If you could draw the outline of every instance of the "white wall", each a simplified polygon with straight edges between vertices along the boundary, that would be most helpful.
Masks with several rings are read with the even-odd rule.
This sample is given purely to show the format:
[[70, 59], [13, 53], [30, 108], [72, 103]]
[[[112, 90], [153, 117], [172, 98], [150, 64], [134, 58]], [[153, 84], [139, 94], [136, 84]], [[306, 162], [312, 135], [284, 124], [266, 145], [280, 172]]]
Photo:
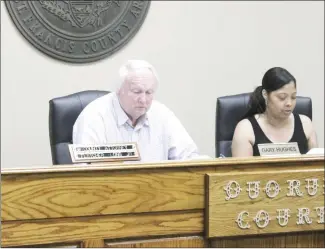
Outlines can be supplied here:
[[265, 71], [274, 66], [284, 66], [297, 78], [298, 94], [312, 97], [313, 102], [314, 120], [320, 146], [324, 146], [324, 1], [310, 2], [286, 1], [263, 2], [213, 1], [209, 2], [197, 1], [185, 2], [163, 1], [152, 1], [148, 15], [141, 29], [128, 45], [111, 57], [92, 64], [84, 65], [67, 64], [47, 57], [27, 42], [17, 30], [10, 19], [2, 1], [1, 6], [1, 167], [49, 165], [51, 161], [48, 132], [48, 101], [52, 98], [87, 89], [110, 89], [117, 78], [118, 67], [129, 58], [146, 59], [156, 67], [161, 79], [161, 83], [157, 98], [175, 112], [198, 145], [202, 153], [214, 156], [215, 122], [215, 105], [217, 97], [251, 91], [259, 84]]

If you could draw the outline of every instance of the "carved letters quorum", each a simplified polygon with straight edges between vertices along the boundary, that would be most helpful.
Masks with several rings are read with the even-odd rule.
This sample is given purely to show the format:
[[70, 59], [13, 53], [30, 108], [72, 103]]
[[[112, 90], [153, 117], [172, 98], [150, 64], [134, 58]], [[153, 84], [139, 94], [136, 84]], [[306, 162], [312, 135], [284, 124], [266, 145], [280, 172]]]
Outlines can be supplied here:
[[[304, 207], [297, 208], [298, 211], [296, 224], [299, 225], [306, 224], [310, 224], [313, 222], [309, 215], [311, 211], [315, 211], [319, 217], [317, 223], [324, 224], [324, 206], [319, 207], [315, 207], [314, 210]], [[229, 201], [228, 200], [237, 198], [243, 190], [237, 181], [231, 180], [224, 188], [226, 195], [225, 200]], [[300, 180], [287, 180], [288, 185], [287, 192], [286, 196], [291, 197], [303, 197], [304, 195], [300, 188], [301, 184]], [[279, 195], [281, 188], [278, 182], [274, 180], [269, 180], [263, 190], [268, 198], [274, 198]], [[260, 185], [261, 181], [248, 181], [246, 190], [250, 199], [256, 199], [260, 195], [261, 189]], [[270, 221], [270, 217], [267, 211], [263, 210], [259, 210], [256, 215], [253, 219], [259, 228], [264, 228], [268, 225]], [[319, 179], [315, 178], [310, 179], [305, 179], [306, 185], [306, 194], [310, 196], [315, 196], [319, 190]], [[277, 213], [277, 221], [280, 226], [287, 226], [291, 211], [289, 208], [280, 208], [276, 209]], [[245, 219], [250, 216], [249, 211], [244, 210], [239, 213], [235, 222], [237, 223], [239, 228], [244, 229], [249, 229], [251, 224]], [[323, 185], [323, 190], [324, 188], [324, 183]], [[324, 189], [323, 191], [323, 196], [324, 194]]]
[[258, 173], [254, 172], [230, 174], [223, 173], [217, 174], [207, 174], [207, 213], [206, 218], [208, 222], [207, 236], [211, 237], [255, 234], [313, 230], [319, 230], [324, 229], [324, 170], [313, 170], [315, 171], [298, 172], [298, 171]]

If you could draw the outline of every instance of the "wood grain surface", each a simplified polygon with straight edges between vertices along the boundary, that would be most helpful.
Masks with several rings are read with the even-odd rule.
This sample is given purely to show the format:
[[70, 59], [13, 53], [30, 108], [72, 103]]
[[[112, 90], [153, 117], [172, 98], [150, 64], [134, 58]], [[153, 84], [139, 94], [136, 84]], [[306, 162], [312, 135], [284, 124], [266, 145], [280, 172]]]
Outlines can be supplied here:
[[14, 181], [9, 181], [3, 178], [2, 187], [2, 220], [6, 221], [13, 220], [23, 220], [95, 215], [152, 212], [176, 210], [180, 210], [203, 209], [204, 189], [204, 174], [199, 172], [184, 172], [169, 172], [138, 174], [123, 174], [119, 173], [112, 175], [105, 173], [98, 173], [91, 176], [87, 175], [67, 175], [50, 178], [28, 177], [22, 177]]
[[1, 185], [2, 201], [1, 217], [3, 221], [37, 219], [114, 214], [135, 213], [200, 209], [204, 209], [204, 177], [206, 173], [243, 172], [251, 170], [267, 171], [271, 165], [273, 170], [299, 167], [303, 169], [324, 167], [324, 161], [305, 161], [300, 159], [295, 163], [283, 163], [282, 157], [279, 163], [272, 162], [256, 165], [252, 169], [251, 164], [238, 165], [232, 160], [234, 164], [230, 167], [221, 167], [201, 166], [185, 168], [167, 168], [118, 171], [92, 171], [92, 167], [88, 167], [88, 172], [68, 172], [41, 174], [36, 171], [32, 174], [13, 174], [3, 175]]
[[1, 241], [3, 246], [15, 245], [16, 246], [32, 244], [41, 244], [65, 242], [80, 240], [107, 239], [125, 238], [165, 235], [199, 234], [203, 234], [203, 213], [201, 209], [197, 211], [189, 212], [165, 213], [154, 213], [131, 215], [132, 214], [91, 217], [84, 217], [53, 219], [44, 219], [32, 221], [15, 221], [2, 223], [2, 236]]
[[92, 239], [90, 240], [84, 240], [81, 245], [81, 247], [86, 248], [104, 248], [105, 246], [104, 240], [102, 239]]
[[[84, 247], [112, 247], [112, 240], [119, 240], [115, 247], [122, 247], [121, 243], [129, 247], [193, 247], [210, 246], [206, 239], [200, 239], [204, 235], [205, 191], [204, 175], [214, 173], [236, 173], [261, 172], [291, 170], [315, 170], [324, 169], [324, 157], [303, 156], [295, 158], [232, 158], [201, 161], [177, 162], [164, 162], [156, 164], [99, 164], [87, 166], [75, 165], [69, 165], [45, 167], [29, 167], [18, 169], [2, 169], [1, 190], [2, 194], [1, 205], [2, 231], [1, 247], [22, 247], [37, 245], [41, 246], [54, 245], [80, 245]], [[323, 240], [311, 231], [305, 237], [298, 235], [288, 236], [281, 243], [288, 245], [306, 245], [301, 242], [301, 238], [307, 238], [313, 241], [313, 245], [319, 245]], [[278, 245], [278, 239], [281, 234], [272, 234], [268, 245]], [[228, 245], [240, 237], [222, 242], [223, 238], [218, 238], [218, 242]], [[260, 245], [264, 242], [255, 242], [256, 237], [250, 241]], [[250, 247], [249, 242], [242, 237], [243, 241]]]
[[55, 173], [62, 172], [66, 173], [71, 172], [84, 172], [107, 171], [111, 172], [113, 171], [117, 171], [121, 172], [133, 170], [139, 171], [143, 170], [162, 169], [190, 168], [195, 167], [214, 167], [223, 168], [248, 166], [253, 169], [257, 169], [265, 166], [290, 165], [294, 164], [299, 165], [311, 165], [315, 163], [324, 163], [324, 156], [308, 155], [300, 155], [302, 156], [286, 157], [253, 157], [231, 158], [232, 157], [224, 158], [214, 158], [202, 160], [195, 160], [175, 161], [171, 160], [152, 163], [127, 162], [121, 163], [116, 162], [110, 163], [107, 162], [103, 163], [96, 163], [89, 165], [79, 164], [38, 166], [18, 167], [14, 167], [14, 165], [9, 165], [1, 167], [1, 175], [12, 175], [33, 174], [37, 171], [39, 173]]
[[208, 242], [205, 238], [198, 236], [189, 236], [191, 237], [187, 237], [165, 238], [161, 238], [153, 239], [141, 240], [129, 241], [114, 243], [107, 242], [105, 245], [106, 248], [204, 248], [209, 247], [209, 243]]
[[325, 246], [324, 235], [324, 231], [311, 231], [313, 232], [278, 234], [267, 235], [249, 236], [245, 236], [226, 238], [212, 238], [210, 241], [211, 247], [218, 248], [324, 248]]

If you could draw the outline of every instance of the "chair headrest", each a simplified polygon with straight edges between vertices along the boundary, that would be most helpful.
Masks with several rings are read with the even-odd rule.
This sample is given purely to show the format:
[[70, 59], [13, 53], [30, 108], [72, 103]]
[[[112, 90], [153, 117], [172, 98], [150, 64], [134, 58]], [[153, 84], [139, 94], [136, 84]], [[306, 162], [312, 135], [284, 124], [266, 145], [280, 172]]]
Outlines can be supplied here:
[[89, 103], [98, 98], [110, 92], [107, 91], [89, 90], [71, 94], [66, 96], [55, 98], [49, 101], [50, 108], [49, 113], [49, 123], [50, 141], [51, 145], [58, 144], [56, 143], [71, 142], [72, 140], [72, 132], [73, 126], [77, 118], [81, 112]]

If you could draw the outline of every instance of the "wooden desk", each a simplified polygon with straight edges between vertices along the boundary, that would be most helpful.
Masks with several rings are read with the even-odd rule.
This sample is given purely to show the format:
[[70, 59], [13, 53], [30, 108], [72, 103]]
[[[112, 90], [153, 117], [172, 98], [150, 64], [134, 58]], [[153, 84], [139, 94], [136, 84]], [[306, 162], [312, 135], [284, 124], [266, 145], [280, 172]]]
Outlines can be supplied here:
[[232, 158], [201, 161], [179, 162], [168, 162], [153, 164], [122, 164], [118, 165], [100, 164], [88, 166], [68, 166], [28, 167], [21, 169], [1, 169], [2, 177], [1, 186], [2, 196], [1, 205], [2, 230], [1, 247], [12, 247], [36, 245], [90, 247], [324, 247], [324, 230], [317, 231], [284, 233], [250, 236], [225, 237], [210, 239], [206, 238], [204, 222], [205, 206], [205, 175], [209, 173], [263, 171], [306, 170], [324, 169], [324, 157], [303, 156], [294, 158]]

